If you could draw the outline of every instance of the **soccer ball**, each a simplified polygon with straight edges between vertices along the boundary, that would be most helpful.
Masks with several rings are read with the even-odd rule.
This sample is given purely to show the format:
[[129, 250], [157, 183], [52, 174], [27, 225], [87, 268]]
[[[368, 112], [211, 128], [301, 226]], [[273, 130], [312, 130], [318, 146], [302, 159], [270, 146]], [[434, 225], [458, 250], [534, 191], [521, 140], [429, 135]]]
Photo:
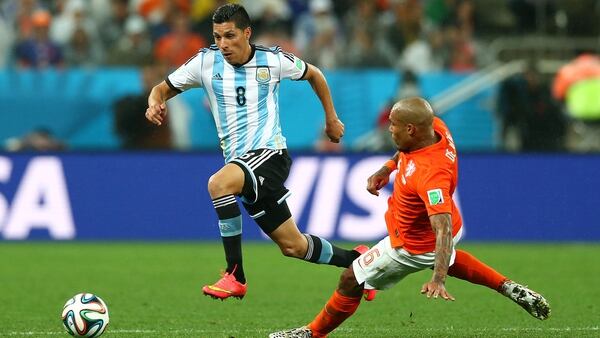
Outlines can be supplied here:
[[67, 332], [71, 335], [77, 337], [99, 337], [105, 330], [109, 322], [109, 316], [108, 309], [104, 301], [99, 297], [90, 293], [79, 293], [67, 301], [62, 312], [62, 322]]

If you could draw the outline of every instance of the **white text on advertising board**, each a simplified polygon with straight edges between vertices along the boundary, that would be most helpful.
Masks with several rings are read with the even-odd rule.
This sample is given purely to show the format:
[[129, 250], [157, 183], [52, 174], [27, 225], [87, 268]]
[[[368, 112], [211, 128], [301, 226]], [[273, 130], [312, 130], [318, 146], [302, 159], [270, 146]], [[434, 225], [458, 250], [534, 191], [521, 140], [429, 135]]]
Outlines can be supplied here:
[[[0, 193], [0, 232], [3, 238], [18, 240], [27, 238], [33, 229], [46, 229], [52, 239], [71, 239], [75, 237], [75, 229], [65, 177], [62, 164], [59, 158], [50, 156], [33, 157], [27, 164], [22, 177], [17, 187], [12, 201], [9, 202], [6, 196]], [[11, 179], [13, 164], [10, 159], [0, 156], [0, 184], [8, 183]]]

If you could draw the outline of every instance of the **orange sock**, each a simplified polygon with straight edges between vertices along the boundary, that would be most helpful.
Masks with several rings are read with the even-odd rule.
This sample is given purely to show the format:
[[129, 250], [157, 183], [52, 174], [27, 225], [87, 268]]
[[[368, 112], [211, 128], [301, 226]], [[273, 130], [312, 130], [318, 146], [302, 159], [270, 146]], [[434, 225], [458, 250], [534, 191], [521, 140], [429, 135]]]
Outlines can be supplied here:
[[360, 303], [362, 296], [354, 297], [347, 297], [342, 295], [336, 290], [330, 298], [325, 306], [315, 318], [308, 326], [313, 332], [313, 337], [324, 337], [340, 325], [356, 311]]
[[500, 291], [501, 285], [508, 279], [467, 252], [462, 250], [456, 250], [456, 256], [454, 264], [448, 269], [448, 275], [468, 281], [472, 283], [486, 286], [497, 291]]

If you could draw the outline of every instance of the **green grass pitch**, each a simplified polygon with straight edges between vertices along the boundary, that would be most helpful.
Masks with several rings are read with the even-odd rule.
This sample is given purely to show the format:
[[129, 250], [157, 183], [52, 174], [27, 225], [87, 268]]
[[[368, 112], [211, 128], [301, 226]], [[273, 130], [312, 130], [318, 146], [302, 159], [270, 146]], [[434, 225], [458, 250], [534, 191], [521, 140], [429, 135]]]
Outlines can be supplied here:
[[[215, 281], [224, 262], [222, 246], [215, 242], [171, 243], [145, 243], [5, 242], [0, 244], [0, 337], [67, 337], [59, 318], [64, 302], [74, 294], [85, 291], [95, 293], [107, 302], [110, 313], [110, 324], [104, 337], [265, 337], [272, 331], [300, 326], [310, 321], [321, 308], [334, 289], [341, 269], [328, 266], [315, 265], [283, 257], [273, 243], [244, 243], [245, 268], [249, 284], [249, 292], [244, 300], [231, 299], [223, 302], [203, 296], [200, 289], [203, 284]], [[528, 285], [546, 296], [552, 307], [552, 317], [543, 322], [530, 317], [526, 312], [506, 298], [486, 288], [451, 278], [447, 282], [447, 288], [456, 298], [455, 302], [427, 299], [419, 293], [420, 285], [430, 277], [431, 271], [424, 271], [410, 276], [390, 290], [379, 293], [375, 301], [362, 303], [356, 314], [343, 324], [331, 337], [600, 337], [600, 244], [482, 244], [464, 243], [459, 246], [469, 251], [514, 280]]]

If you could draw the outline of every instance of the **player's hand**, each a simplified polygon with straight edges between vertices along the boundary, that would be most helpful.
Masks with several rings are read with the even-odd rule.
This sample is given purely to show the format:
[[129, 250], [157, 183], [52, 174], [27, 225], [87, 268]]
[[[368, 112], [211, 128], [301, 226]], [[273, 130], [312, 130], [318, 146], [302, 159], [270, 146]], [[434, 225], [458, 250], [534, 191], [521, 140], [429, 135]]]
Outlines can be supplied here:
[[367, 181], [367, 191], [373, 195], [379, 196], [379, 190], [383, 188], [384, 186], [388, 184], [389, 180], [389, 176], [391, 172], [390, 169], [384, 166], [380, 169], [374, 174], [369, 177]]
[[155, 104], [148, 107], [146, 111], [145, 116], [149, 121], [159, 126], [161, 125], [165, 117], [166, 117], [167, 111], [166, 103], [163, 103], [159, 104]]
[[329, 138], [331, 142], [335, 143], [339, 143], [341, 138], [343, 137], [345, 128], [343, 123], [337, 118], [334, 119], [326, 121], [325, 132]]
[[448, 300], [454, 301], [456, 299], [452, 295], [448, 293], [443, 282], [429, 281], [423, 285], [420, 292], [426, 295], [428, 299], [432, 297], [435, 298], [442, 297], [443, 299]]

